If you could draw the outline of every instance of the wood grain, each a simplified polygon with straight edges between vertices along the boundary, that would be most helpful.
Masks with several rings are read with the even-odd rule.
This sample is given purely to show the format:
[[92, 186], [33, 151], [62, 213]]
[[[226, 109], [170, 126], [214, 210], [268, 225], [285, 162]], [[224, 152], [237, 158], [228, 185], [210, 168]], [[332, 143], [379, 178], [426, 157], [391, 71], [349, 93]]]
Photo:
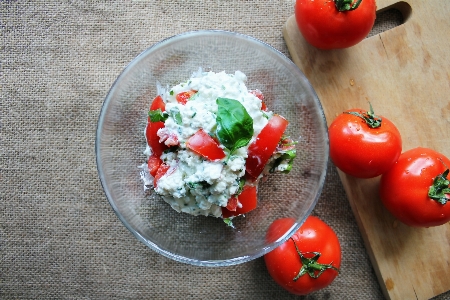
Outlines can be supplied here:
[[[324, 51], [313, 48], [302, 38], [293, 15], [288, 19], [283, 30], [285, 40], [293, 60], [310, 80], [322, 103], [329, 125], [338, 114], [349, 108], [368, 108], [368, 100], [372, 103], [376, 113], [389, 118], [396, 124], [402, 135], [403, 151], [420, 146], [432, 148], [450, 157], [450, 17], [450, 0], [410, 0], [398, 2], [391, 0], [377, 0], [378, 11], [394, 7], [400, 10], [406, 19], [404, 24], [366, 39], [357, 45], [347, 49]], [[427, 299], [450, 290], [450, 223], [435, 228], [411, 228], [397, 221], [381, 204], [378, 194], [379, 178], [365, 180], [354, 178], [338, 171], [359, 227], [372, 263], [386, 298], [391, 299]]]

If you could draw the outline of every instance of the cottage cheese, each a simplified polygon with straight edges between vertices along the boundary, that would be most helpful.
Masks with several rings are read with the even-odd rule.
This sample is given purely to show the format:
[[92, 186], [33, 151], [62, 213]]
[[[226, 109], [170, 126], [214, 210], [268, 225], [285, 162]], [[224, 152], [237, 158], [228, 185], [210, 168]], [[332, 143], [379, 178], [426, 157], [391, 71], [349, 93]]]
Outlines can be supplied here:
[[[176, 141], [180, 144], [176, 151], [163, 153], [160, 158], [171, 168], [159, 180], [155, 190], [175, 211], [198, 215], [210, 216], [221, 217], [221, 208], [227, 205], [228, 200], [238, 190], [240, 180], [245, 174], [245, 163], [247, 156], [247, 148], [267, 123], [273, 112], [261, 110], [262, 101], [250, 92], [245, 85], [246, 75], [237, 70], [234, 74], [207, 72], [199, 70], [187, 81], [166, 89], [161, 89], [161, 96], [165, 103], [165, 109], [169, 116], [165, 122], [165, 127], [158, 131], [158, 136], [163, 140], [170, 136], [166, 143]], [[186, 141], [200, 129], [213, 134], [217, 126], [216, 119], [218, 108], [215, 100], [220, 97], [238, 100], [244, 107], [253, 120], [253, 136], [248, 145], [237, 149], [232, 154], [222, 146], [227, 158], [215, 161], [208, 160], [187, 148]], [[177, 103], [176, 94], [194, 89], [197, 93], [185, 104]], [[143, 175], [144, 182], [148, 185], [151, 181], [145, 171]], [[147, 156], [151, 156], [151, 150], [148, 146], [145, 152]]]

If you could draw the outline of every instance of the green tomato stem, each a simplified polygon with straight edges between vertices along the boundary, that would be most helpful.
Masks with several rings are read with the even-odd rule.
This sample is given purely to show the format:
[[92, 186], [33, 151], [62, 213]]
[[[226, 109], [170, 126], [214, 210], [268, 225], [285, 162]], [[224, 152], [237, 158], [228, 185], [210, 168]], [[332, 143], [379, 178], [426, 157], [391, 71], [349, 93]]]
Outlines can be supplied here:
[[448, 201], [446, 194], [450, 194], [450, 182], [447, 177], [449, 173], [449, 169], [447, 169], [441, 174], [440, 174], [434, 178], [433, 183], [430, 187], [428, 192], [428, 196], [432, 199], [440, 203], [440, 204], [445, 205]]
[[333, 266], [332, 267], [332, 262], [329, 264], [323, 264], [317, 262], [321, 255], [321, 253], [317, 252], [308, 252], [304, 254], [310, 253], [315, 255], [311, 258], [306, 258], [302, 252], [300, 252], [296, 244], [295, 240], [291, 237], [290, 239], [293, 241], [294, 245], [302, 263], [302, 267], [300, 268], [299, 272], [293, 279], [293, 281], [297, 281], [302, 275], [308, 274], [312, 278], [317, 279], [325, 270], [329, 269], [333, 269], [339, 273], [339, 269]]
[[370, 102], [369, 103], [370, 108], [368, 112], [365, 112], [363, 113], [351, 111], [352, 112], [345, 112], [345, 113], [349, 114], [362, 118], [366, 123], [369, 127], [373, 128], [377, 128], [381, 126], [382, 122], [382, 118], [381, 118], [374, 114], [373, 108]]
[[336, 8], [341, 12], [349, 11], [357, 9], [362, 1], [363, 0], [355, 0], [357, 1], [351, 0], [334, 0]]

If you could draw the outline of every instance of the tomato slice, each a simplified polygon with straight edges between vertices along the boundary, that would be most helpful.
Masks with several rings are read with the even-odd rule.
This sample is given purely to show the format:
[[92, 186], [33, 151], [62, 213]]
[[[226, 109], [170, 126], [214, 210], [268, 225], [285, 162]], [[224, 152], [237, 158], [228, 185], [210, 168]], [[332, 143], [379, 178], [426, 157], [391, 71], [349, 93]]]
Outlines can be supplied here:
[[255, 141], [249, 146], [248, 151], [248, 157], [246, 161], [246, 171], [252, 179], [256, 179], [260, 175], [272, 154], [273, 154], [284, 132], [288, 125], [288, 121], [284, 118], [278, 115], [274, 115], [268, 122], [258, 135]]
[[235, 212], [230, 210], [226, 207], [222, 207], [222, 217], [227, 218], [240, 215], [248, 212], [256, 208], [257, 204], [257, 191], [255, 186], [250, 186], [246, 185], [248, 186], [244, 186], [243, 191], [238, 195], [237, 199], [239, 203], [237, 204]]
[[160, 178], [166, 174], [170, 167], [170, 166], [164, 163], [162, 163], [157, 170], [157, 171], [154, 177], [154, 182], [153, 184], [155, 189], [157, 186], [157, 184]]
[[192, 90], [189, 91], [181, 92], [176, 95], [176, 99], [178, 103], [183, 104], [183, 105], [186, 104], [190, 97], [196, 93], [198, 91]]
[[226, 156], [223, 150], [215, 140], [208, 134], [202, 129], [200, 129], [192, 136], [186, 141], [186, 147], [197, 153], [202, 156], [210, 160], [216, 160], [224, 158]]
[[148, 166], [149, 172], [154, 178], [159, 168], [162, 163], [162, 161], [159, 157], [154, 154], [149, 157], [148, 164]]
[[[146, 136], [148, 145], [150, 146], [154, 155], [160, 157], [164, 150], [165, 150], [169, 147], [164, 144], [159, 142], [160, 139], [157, 133], [159, 129], [164, 128], [164, 122], [161, 121], [157, 122], [151, 122], [149, 117], [146, 129]], [[163, 101], [162, 97], [158, 95], [159, 96], [155, 97], [150, 107], [150, 111], [161, 109], [161, 111], [165, 111], [165, 104]]]

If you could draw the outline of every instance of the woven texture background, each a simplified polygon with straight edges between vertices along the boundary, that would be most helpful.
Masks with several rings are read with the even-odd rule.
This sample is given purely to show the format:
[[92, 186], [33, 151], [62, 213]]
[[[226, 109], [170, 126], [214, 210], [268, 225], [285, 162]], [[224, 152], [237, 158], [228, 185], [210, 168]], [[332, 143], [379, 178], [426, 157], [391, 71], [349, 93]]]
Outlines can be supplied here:
[[[175, 262], [155, 253], [136, 240], [115, 215], [104, 194], [98, 178], [95, 160], [94, 144], [97, 119], [105, 96], [116, 77], [134, 57], [157, 41], [188, 30], [205, 29], [222, 29], [250, 35], [267, 43], [289, 56], [281, 31], [283, 24], [294, 11], [294, 0], [260, 1], [231, 0], [215, 1], [142, 0], [138, 1], [11, 1], [0, 1], [1, 35], [1, 85], [0, 128], [1, 132], [0, 255], [0, 298], [5, 299], [50, 298], [65, 299], [180, 299], [292, 299], [297, 298], [276, 285], [267, 272], [262, 258], [240, 265], [223, 268], [201, 268]], [[314, 213], [334, 228], [342, 244], [343, 257], [341, 273], [330, 287], [305, 297], [309, 299], [381, 299], [382, 294], [346, 197], [334, 167], [330, 163], [324, 190]], [[398, 15], [394, 14], [384, 20], [378, 20], [375, 30], [381, 31], [398, 21]], [[438, 298], [450, 297], [449, 293]]]

